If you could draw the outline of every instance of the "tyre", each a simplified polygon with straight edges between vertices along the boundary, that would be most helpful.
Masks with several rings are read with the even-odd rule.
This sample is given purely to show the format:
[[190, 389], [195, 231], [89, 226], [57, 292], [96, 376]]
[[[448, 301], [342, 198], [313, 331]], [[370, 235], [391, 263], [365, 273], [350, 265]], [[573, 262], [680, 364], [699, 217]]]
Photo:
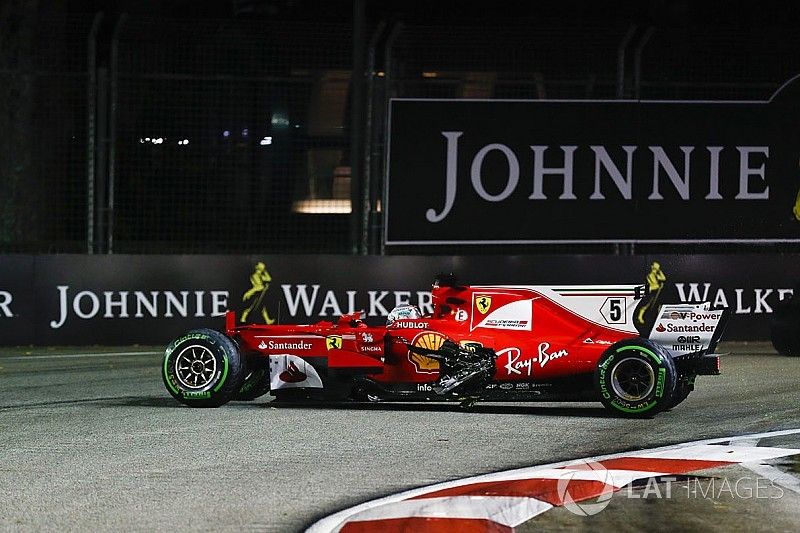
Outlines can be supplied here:
[[793, 331], [790, 324], [784, 323], [789, 321], [776, 321], [771, 326], [771, 340], [774, 348], [779, 354], [787, 356], [800, 356], [800, 330]]
[[782, 300], [775, 304], [770, 320], [770, 330], [771, 340], [774, 347], [779, 354], [789, 356], [800, 356], [800, 286], [790, 300]]
[[254, 368], [252, 372], [245, 378], [242, 385], [237, 393], [235, 394], [233, 399], [237, 401], [251, 401], [264, 395], [270, 391], [270, 376], [269, 367], [263, 366]]
[[694, 383], [695, 377], [693, 376], [688, 379], [681, 378], [677, 384], [675, 392], [669, 406], [664, 409], [664, 411], [670, 410], [683, 402], [694, 389]]
[[208, 329], [197, 329], [189, 332], [170, 343], [165, 352], [162, 368], [162, 377], [169, 393], [181, 403], [194, 407], [217, 407], [229, 402], [241, 388], [245, 371], [242, 359], [234, 342], [222, 333]]
[[674, 399], [677, 381], [677, 371], [670, 355], [659, 345], [647, 339], [633, 339], [619, 342], [611, 346], [600, 358], [595, 374], [595, 385], [601, 401], [607, 409], [622, 416], [642, 418], [652, 416], [661, 411], [670, 408]]

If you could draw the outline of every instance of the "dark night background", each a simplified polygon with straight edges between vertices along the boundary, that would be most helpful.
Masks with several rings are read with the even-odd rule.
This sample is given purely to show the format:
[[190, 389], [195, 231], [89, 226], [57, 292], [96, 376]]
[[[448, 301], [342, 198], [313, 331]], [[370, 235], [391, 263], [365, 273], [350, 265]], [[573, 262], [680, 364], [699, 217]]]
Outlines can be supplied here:
[[[527, 2], [239, 0], [211, 2], [183, 1], [38, 1], [2, 1], [0, 12], [0, 127], [5, 133], [0, 148], [0, 252], [233, 253], [381, 253], [381, 206], [387, 103], [389, 97], [442, 98], [764, 100], [800, 69], [800, 6], [792, 2], [600, 1]], [[573, 252], [569, 246], [525, 248], [514, 252]], [[581, 252], [620, 253], [618, 247], [596, 245]], [[352, 77], [354, 59], [364, 67], [364, 76]], [[780, 245], [748, 251], [785, 250]], [[425, 253], [462, 253], [442, 248]], [[665, 247], [640, 252], [680, 251]]]

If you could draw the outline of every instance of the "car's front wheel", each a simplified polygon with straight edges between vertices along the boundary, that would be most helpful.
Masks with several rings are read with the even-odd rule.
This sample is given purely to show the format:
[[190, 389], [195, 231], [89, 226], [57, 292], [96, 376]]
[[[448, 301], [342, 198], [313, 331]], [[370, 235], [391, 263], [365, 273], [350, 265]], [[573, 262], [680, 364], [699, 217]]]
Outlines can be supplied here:
[[183, 404], [194, 407], [217, 407], [229, 402], [241, 388], [244, 375], [244, 366], [237, 347], [234, 342], [222, 333], [208, 329], [197, 329], [189, 332], [173, 341], [166, 349], [162, 366], [162, 375], [166, 388], [173, 397]]
[[633, 339], [619, 342], [611, 346], [600, 358], [595, 374], [596, 389], [604, 406], [610, 410], [622, 416], [643, 418], [651, 416], [671, 406], [676, 389], [677, 375], [676, 369], [671, 357], [661, 346], [647, 339]]

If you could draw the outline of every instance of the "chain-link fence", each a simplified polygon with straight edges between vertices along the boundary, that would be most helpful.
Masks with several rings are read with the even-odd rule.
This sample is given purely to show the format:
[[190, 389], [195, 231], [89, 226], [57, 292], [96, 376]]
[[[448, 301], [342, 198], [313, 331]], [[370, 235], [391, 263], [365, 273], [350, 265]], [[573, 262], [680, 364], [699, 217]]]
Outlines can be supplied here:
[[350, 191], [348, 104], [351, 51], [350, 27], [341, 25], [222, 22], [177, 22], [122, 20], [119, 30], [116, 123], [114, 250], [120, 252], [186, 252], [285, 251], [341, 252], [348, 250]]
[[629, 29], [629, 25], [572, 25], [538, 20], [534, 25], [457, 27], [437, 26], [404, 26], [399, 29], [392, 47], [388, 68], [393, 96], [435, 98], [483, 98], [546, 99], [586, 98], [605, 99], [615, 97], [617, 49]]
[[34, 6], [31, 13], [22, 12], [14, 16], [5, 11], [0, 13], [3, 41], [0, 51], [0, 125], [3, 137], [0, 159], [0, 250], [16, 252], [86, 252], [87, 202], [86, 170], [87, 166], [87, 42], [93, 21], [89, 18], [36, 18]]
[[353, 31], [350, 24], [231, 20], [174, 21], [105, 16], [101, 25], [91, 17], [32, 20], [16, 28], [0, 14], [0, 23], [19, 45], [0, 49], [0, 102], [6, 135], [0, 162], [0, 251], [171, 253], [264, 252], [350, 252], [366, 239], [352, 233], [352, 199], [350, 149], [353, 126], [365, 130], [363, 195], [372, 215], [362, 231], [369, 233], [369, 251], [379, 251], [387, 102], [390, 97], [533, 99], [766, 99], [787, 79], [800, 71], [799, 33], [761, 28], [656, 28], [628, 23], [571, 23], [543, 20], [500, 26], [448, 26], [385, 24], [367, 29], [366, 124], [350, 125]]
[[741, 27], [699, 27], [663, 28], [652, 31], [652, 36], [642, 47], [641, 69], [642, 73], [640, 97], [646, 99], [705, 100], [767, 100], [786, 81], [800, 72], [800, 32], [777, 27], [771, 28], [745, 25]]

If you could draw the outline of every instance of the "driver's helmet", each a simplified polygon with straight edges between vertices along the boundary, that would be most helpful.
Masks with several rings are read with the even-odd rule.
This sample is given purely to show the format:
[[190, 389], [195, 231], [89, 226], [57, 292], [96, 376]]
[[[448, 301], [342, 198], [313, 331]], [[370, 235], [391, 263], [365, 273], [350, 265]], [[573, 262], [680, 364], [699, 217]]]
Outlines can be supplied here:
[[400, 305], [392, 309], [387, 318], [387, 324], [391, 325], [398, 320], [409, 319], [419, 319], [423, 316], [419, 308], [413, 305]]

